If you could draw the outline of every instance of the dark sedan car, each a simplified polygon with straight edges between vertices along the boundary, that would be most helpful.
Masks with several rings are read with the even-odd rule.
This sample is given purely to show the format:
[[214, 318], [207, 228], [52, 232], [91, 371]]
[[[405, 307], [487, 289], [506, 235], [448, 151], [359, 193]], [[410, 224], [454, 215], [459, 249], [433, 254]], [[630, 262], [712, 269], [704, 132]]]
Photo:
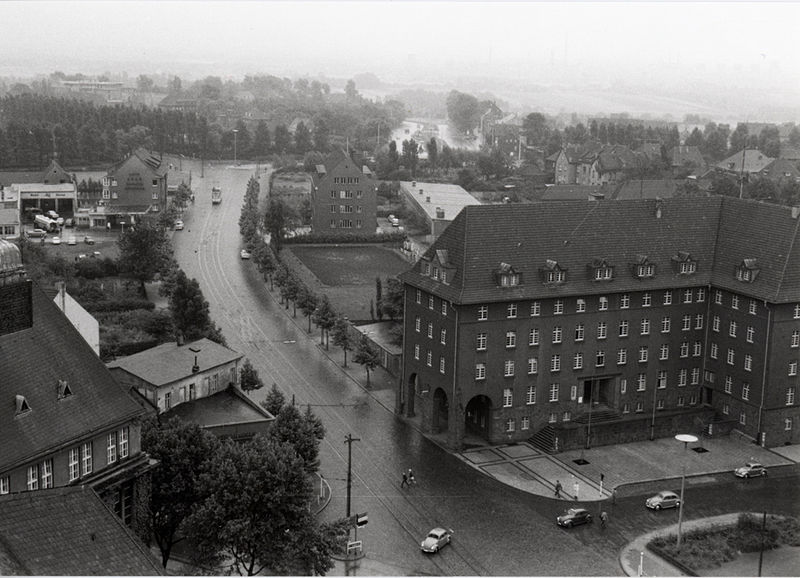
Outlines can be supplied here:
[[592, 522], [592, 516], [586, 509], [580, 508], [570, 508], [563, 513], [562, 515], [557, 517], [557, 525], [569, 528], [575, 525], [590, 523]]

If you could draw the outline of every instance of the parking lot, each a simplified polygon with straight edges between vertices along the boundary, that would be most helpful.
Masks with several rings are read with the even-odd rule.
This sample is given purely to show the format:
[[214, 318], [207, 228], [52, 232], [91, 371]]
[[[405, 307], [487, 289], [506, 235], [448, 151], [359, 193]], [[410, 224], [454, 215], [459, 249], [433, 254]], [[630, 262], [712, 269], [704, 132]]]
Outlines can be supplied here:
[[[98, 229], [73, 228], [63, 228], [61, 232], [48, 233], [45, 238], [29, 238], [32, 243], [41, 243], [49, 255], [59, 255], [68, 260], [78, 260], [83, 255], [87, 258], [94, 256], [100, 258], [110, 257], [115, 259], [119, 256], [117, 242], [120, 232], [119, 230], [107, 231]], [[59, 238], [61, 242], [57, 244], [53, 243], [54, 238]], [[94, 242], [90, 244], [85, 241], [87, 236]], [[24, 229], [28, 232], [32, 230], [32, 226], [28, 226]], [[74, 238], [75, 244], [70, 244], [70, 238]]]

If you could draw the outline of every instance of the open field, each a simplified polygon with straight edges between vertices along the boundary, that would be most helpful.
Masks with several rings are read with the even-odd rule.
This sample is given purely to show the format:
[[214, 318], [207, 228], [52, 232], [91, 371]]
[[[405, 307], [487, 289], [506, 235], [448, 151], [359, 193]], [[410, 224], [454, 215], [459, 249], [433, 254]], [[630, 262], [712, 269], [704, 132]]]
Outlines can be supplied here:
[[290, 266], [313, 291], [319, 295], [327, 295], [337, 313], [348, 316], [352, 321], [371, 321], [370, 304], [375, 302], [375, 278], [380, 277], [385, 285], [386, 279], [395, 276], [409, 268], [411, 264], [403, 259], [396, 250], [376, 245], [290, 245], [285, 247], [282, 257], [292, 262]]

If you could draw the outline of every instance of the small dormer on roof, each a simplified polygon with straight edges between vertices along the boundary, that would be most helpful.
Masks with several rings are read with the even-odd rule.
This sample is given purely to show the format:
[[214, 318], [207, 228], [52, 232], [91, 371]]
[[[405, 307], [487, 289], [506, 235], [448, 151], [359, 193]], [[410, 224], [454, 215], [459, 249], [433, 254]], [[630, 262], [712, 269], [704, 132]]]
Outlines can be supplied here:
[[449, 284], [455, 273], [455, 266], [449, 262], [449, 255], [447, 249], [438, 249], [430, 256], [423, 256], [421, 259], [421, 268], [420, 273], [442, 283]]
[[637, 254], [635, 261], [631, 265], [631, 271], [634, 277], [640, 279], [655, 278], [656, 271], [656, 267], [655, 263], [650, 263], [647, 255]]
[[20, 415], [31, 411], [31, 408], [27, 402], [26, 398], [22, 395], [17, 394], [15, 397], [15, 401], [16, 407], [15, 415]]
[[596, 281], [609, 281], [613, 279], [614, 275], [614, 266], [610, 265], [606, 258], [595, 258], [586, 266], [591, 280]]
[[504, 262], [501, 262], [498, 268], [494, 272], [495, 283], [501, 287], [510, 287], [522, 285], [522, 277], [521, 273], [517, 272], [512, 265]]
[[547, 259], [544, 266], [539, 271], [542, 283], [551, 285], [556, 284], [561, 284], [566, 282], [567, 269], [560, 266], [557, 261], [551, 259]]
[[693, 259], [690, 253], [685, 251], [680, 251], [671, 258], [671, 259], [675, 272], [680, 275], [691, 275], [697, 272], [697, 261]]
[[58, 380], [57, 386], [58, 394], [58, 399], [63, 399], [68, 397], [72, 395], [72, 392], [70, 388], [67, 380]]
[[740, 264], [736, 266], [734, 274], [737, 280], [741, 282], [750, 283], [755, 281], [760, 271], [756, 259], [752, 258], [745, 258]]

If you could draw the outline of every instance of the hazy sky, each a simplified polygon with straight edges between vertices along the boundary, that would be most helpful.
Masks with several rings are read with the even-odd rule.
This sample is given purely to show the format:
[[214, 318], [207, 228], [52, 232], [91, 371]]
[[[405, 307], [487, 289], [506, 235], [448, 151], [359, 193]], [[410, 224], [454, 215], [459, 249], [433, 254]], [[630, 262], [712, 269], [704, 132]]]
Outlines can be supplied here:
[[115, 63], [127, 65], [132, 73], [200, 65], [208, 68], [208, 74], [240, 75], [245, 71], [295, 70], [299, 73], [346, 76], [365, 71], [400, 71], [412, 66], [423, 75], [501, 74], [542, 76], [543, 70], [573, 68], [603, 78], [656, 68], [695, 70], [700, 66], [707, 72], [749, 74], [782, 71], [797, 80], [797, 39], [800, 35], [800, 2], [471, 2], [467, 1], [427, 2], [402, 1], [224, 2], [186, 0], [177, 2], [71, 1], [0, 1], [2, 29], [0, 68], [22, 70], [79, 72], [81, 67], [116, 69]]

